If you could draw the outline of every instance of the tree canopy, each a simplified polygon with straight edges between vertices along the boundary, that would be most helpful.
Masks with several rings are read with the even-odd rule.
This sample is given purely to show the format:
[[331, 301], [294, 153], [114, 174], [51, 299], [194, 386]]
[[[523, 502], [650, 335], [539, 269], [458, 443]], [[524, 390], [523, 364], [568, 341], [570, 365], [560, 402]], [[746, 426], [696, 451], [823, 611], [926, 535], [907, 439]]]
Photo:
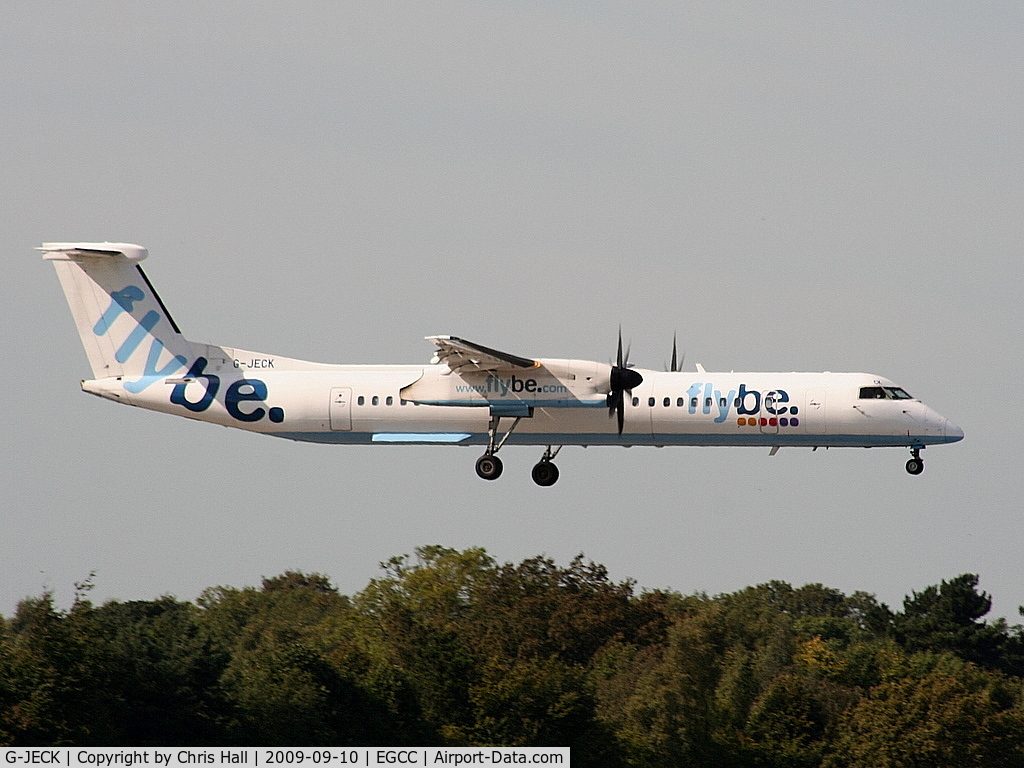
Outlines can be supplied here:
[[911, 593], [897, 612], [862, 591], [848, 595], [816, 583], [799, 587], [776, 581], [717, 596], [638, 590], [632, 581], [614, 582], [604, 567], [579, 556], [563, 567], [541, 555], [516, 563], [497, 563], [485, 550], [426, 546], [383, 563], [381, 575], [352, 597], [340, 594], [325, 575], [291, 571], [264, 579], [259, 588], [211, 587], [193, 603], [170, 598], [93, 605], [85, 582], [70, 610], [58, 611], [50, 594], [21, 601], [14, 616], [0, 621], [0, 745], [334, 745], [571, 746], [575, 765], [624, 766], [1024, 766], [1024, 630], [1003, 620], [985, 621], [992, 602], [971, 573]]

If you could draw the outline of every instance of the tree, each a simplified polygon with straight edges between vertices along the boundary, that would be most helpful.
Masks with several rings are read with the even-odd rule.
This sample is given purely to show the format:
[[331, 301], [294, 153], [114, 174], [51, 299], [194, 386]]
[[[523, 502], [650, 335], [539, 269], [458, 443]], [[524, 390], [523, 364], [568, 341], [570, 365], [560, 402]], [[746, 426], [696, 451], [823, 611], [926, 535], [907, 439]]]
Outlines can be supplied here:
[[381, 677], [372, 673], [375, 666], [372, 644], [348, 598], [340, 595], [323, 575], [289, 572], [263, 581], [262, 590], [218, 588], [206, 591], [199, 600], [203, 608], [202, 623], [211, 641], [228, 658], [218, 684], [231, 709], [224, 725], [229, 738], [236, 744], [269, 745], [303, 744], [318, 745], [371, 745], [383, 743], [410, 744], [420, 738], [421, 729], [409, 729], [408, 697], [395, 696], [400, 686], [392, 685], [382, 692], [378, 687]]
[[357, 608], [376, 622], [396, 664], [406, 671], [427, 719], [447, 744], [569, 744], [580, 754], [611, 765], [617, 758], [600, 744], [608, 743], [601, 723], [597, 722], [587, 669], [600, 649], [613, 640], [631, 641], [664, 632], [664, 620], [658, 596], [633, 599], [631, 582], [613, 583], [604, 568], [577, 556], [565, 569], [540, 556], [515, 564], [498, 565], [479, 548], [461, 552], [441, 547], [417, 548], [415, 561], [398, 557], [384, 564], [387, 576], [373, 581], [356, 599]]
[[1024, 711], [1021, 707], [1020, 681], [1009, 681], [998, 673], [988, 672], [950, 655], [921, 654], [911, 660], [906, 672], [876, 686], [845, 714], [828, 765], [834, 768], [942, 768], [949, 766], [999, 768], [1018, 768], [1024, 764]]
[[88, 738], [88, 728], [81, 715], [90, 705], [90, 692], [95, 689], [91, 675], [92, 668], [87, 653], [88, 646], [66, 621], [66, 615], [54, 609], [52, 593], [46, 592], [40, 597], [21, 601], [9, 626], [10, 631], [6, 639], [7, 675], [0, 681], [6, 706], [0, 717], [6, 740], [16, 746], [50, 746], [81, 743]]
[[200, 635], [197, 607], [166, 596], [153, 601], [109, 602], [98, 608], [78, 604], [66, 620], [85, 646], [91, 680], [90, 708], [79, 716], [91, 723], [86, 743], [100, 745], [193, 745], [219, 743], [217, 733], [223, 705], [215, 686], [225, 660], [213, 652], [206, 639]]
[[1003, 651], [1009, 640], [1009, 633], [1005, 620], [1001, 619], [991, 624], [981, 620], [991, 609], [992, 602], [988, 593], [977, 591], [978, 575], [964, 574], [905, 598], [903, 613], [895, 615], [894, 624], [896, 637], [909, 652], [928, 651], [938, 653], [949, 651], [968, 661], [993, 669], [1001, 668], [1003, 661]]
[[482, 548], [474, 548], [463, 551], [437, 546], [417, 547], [415, 563], [407, 556], [395, 557], [382, 564], [386, 576], [371, 581], [365, 590], [356, 596], [356, 609], [371, 622], [387, 648], [390, 662], [403, 670], [416, 697], [417, 703], [427, 724], [438, 733], [445, 744], [458, 745], [467, 743], [467, 729], [472, 721], [469, 690], [477, 673], [475, 651], [465, 633], [466, 616], [481, 584], [493, 577], [495, 563]]
[[211, 587], [194, 605], [171, 597], [94, 606], [87, 599], [91, 580], [79, 585], [70, 611], [55, 610], [50, 594], [21, 602], [13, 619], [0, 621], [0, 743], [19, 745], [207, 744], [215, 745], [569, 745], [580, 764], [608, 766], [794, 766], [842, 768], [948, 765], [1024, 766], [1024, 679], [1010, 673], [1023, 657], [1024, 629], [982, 620], [992, 603], [969, 574], [909, 596], [900, 615], [861, 592], [849, 596], [815, 583], [797, 588], [778, 580], [716, 597], [635, 591], [632, 581], [614, 582], [603, 567], [579, 556], [563, 567], [543, 556], [500, 565], [482, 549], [457, 550], [433, 545], [383, 563], [384, 572], [352, 600], [338, 593], [325, 575], [290, 571], [262, 580], [260, 588]]

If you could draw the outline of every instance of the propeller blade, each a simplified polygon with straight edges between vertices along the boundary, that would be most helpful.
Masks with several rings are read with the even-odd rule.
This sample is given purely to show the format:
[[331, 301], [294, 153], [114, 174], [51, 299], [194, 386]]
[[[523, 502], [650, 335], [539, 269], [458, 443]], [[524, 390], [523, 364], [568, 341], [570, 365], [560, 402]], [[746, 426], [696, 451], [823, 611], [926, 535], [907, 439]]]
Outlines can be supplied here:
[[686, 352], [684, 350], [681, 355], [678, 353], [677, 340], [677, 335], [674, 333], [673, 337], [671, 365], [670, 370], [673, 372], [681, 372], [685, 363]]
[[629, 357], [631, 345], [627, 346], [624, 354], [623, 350], [622, 331], [620, 325], [618, 335], [616, 363], [611, 369], [609, 377], [609, 393], [607, 397], [610, 418], [614, 413], [617, 417], [618, 434], [622, 435], [624, 427], [625, 403], [625, 392], [632, 393], [633, 388], [639, 386], [643, 381], [642, 375], [636, 371], [629, 368]]
[[616, 390], [608, 394], [607, 400], [609, 407], [609, 418], [617, 414], [618, 428], [620, 436], [624, 426], [624, 399], [622, 390]]

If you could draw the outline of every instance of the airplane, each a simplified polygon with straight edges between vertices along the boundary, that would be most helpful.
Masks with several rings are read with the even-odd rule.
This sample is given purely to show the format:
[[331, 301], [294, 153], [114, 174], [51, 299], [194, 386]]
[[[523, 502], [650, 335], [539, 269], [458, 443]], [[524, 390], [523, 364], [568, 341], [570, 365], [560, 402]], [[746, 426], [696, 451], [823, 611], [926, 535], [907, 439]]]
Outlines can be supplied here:
[[674, 342], [670, 371], [634, 368], [623, 353], [621, 328], [615, 362], [521, 357], [449, 335], [427, 336], [435, 350], [429, 365], [330, 365], [186, 340], [140, 265], [148, 249], [128, 243], [44, 243], [39, 249], [54, 264], [94, 375], [80, 384], [85, 392], [119, 403], [297, 441], [334, 444], [479, 446], [485, 449], [475, 464], [478, 477], [495, 481], [504, 469], [498, 453], [507, 444], [545, 447], [531, 474], [535, 483], [547, 487], [558, 481], [559, 471], [553, 461], [563, 446], [762, 446], [773, 455], [782, 447], [908, 447], [911, 453], [905, 471], [916, 476], [925, 469], [920, 453], [927, 446], [961, 441], [965, 433], [958, 426], [886, 378], [866, 373], [708, 372], [698, 363], [692, 373], [680, 370]]

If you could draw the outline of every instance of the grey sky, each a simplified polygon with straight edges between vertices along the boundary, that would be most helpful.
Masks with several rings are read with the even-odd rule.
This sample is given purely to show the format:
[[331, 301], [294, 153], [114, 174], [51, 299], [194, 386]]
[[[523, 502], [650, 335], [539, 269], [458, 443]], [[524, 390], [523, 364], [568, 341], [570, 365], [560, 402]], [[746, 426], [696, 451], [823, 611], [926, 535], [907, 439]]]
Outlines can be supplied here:
[[[94, 599], [194, 598], [204, 586], [251, 584], [289, 568], [325, 572], [349, 594], [378, 573], [377, 563], [421, 544], [482, 545], [501, 561], [545, 553], [564, 563], [579, 551], [643, 586], [722, 592], [773, 579], [871, 591], [892, 605], [913, 590], [970, 570], [1012, 622], [1024, 597], [1019, 446], [1013, 438], [1024, 376], [1020, 300], [1024, 222], [1024, 11], [1018, 3], [779, 3], [375, 2], [338, 3], [17, 3], [3, 11], [0, 27], [0, 239], [5, 249], [0, 342], [6, 368], [0, 486], [0, 613], [10, 616], [18, 599], [51, 588], [66, 607], [75, 582], [96, 571]], [[296, 444], [116, 406], [78, 391], [89, 369], [51, 267], [30, 249], [57, 240], [127, 240], [150, 248], [147, 271], [185, 333], [193, 339], [326, 362], [425, 363], [432, 353], [424, 335], [451, 333], [522, 355], [609, 359], [620, 322], [640, 366], [662, 368], [677, 330], [688, 359], [712, 370], [860, 370], [890, 377], [966, 429], [964, 443], [925, 451], [926, 474], [910, 478], [902, 450], [807, 450], [566, 448], [557, 487], [540, 490], [528, 477], [539, 449], [507, 448], [502, 480], [486, 484], [473, 473], [476, 449], [335, 447]]]

